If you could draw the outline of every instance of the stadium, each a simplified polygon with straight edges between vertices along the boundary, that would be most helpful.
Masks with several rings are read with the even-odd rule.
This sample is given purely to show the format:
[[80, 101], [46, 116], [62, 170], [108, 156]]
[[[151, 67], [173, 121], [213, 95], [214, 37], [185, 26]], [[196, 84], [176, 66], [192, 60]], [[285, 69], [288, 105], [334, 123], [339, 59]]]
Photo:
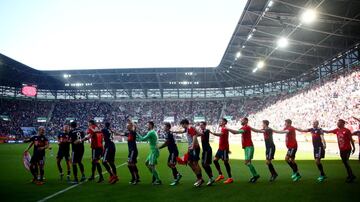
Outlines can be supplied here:
[[[348, 0], [296, 0], [162, 1], [60, 1], [46, 2], [38, 0], [30, 2], [0, 0], [0, 20], [6, 28], [0, 38], [0, 193], [4, 201], [61, 201], [66, 200], [89, 201], [182, 201], [186, 200], [209, 201], [237, 201], [241, 200], [260, 201], [347, 201], [358, 195], [360, 170], [360, 1]], [[84, 137], [78, 139], [84, 147], [81, 172], [86, 179], [77, 181], [74, 174], [77, 164], [74, 160], [74, 148], [78, 144], [70, 134], [75, 130], [84, 132]], [[199, 153], [205, 151], [203, 141], [207, 141], [213, 152], [207, 166], [201, 153], [195, 161], [191, 155], [198, 140]], [[68, 166], [65, 159], [58, 164], [62, 135], [68, 133], [69, 157]], [[93, 135], [105, 134], [104, 130], [110, 131], [111, 138], [100, 141], [101, 157], [95, 157]], [[266, 130], [263, 120], [268, 120], [275, 152], [272, 159], [268, 157]], [[105, 159], [108, 140], [114, 145], [114, 167], [108, 168]], [[318, 120], [319, 139], [325, 158], [316, 156], [314, 137], [316, 127], [312, 125]], [[175, 172], [171, 156], [169, 138], [171, 132], [178, 149]], [[35, 153], [42, 134], [46, 139], [42, 161], [34, 160]], [[289, 136], [288, 118], [296, 133], [296, 148], [289, 147]], [[132, 132], [136, 133], [134, 142], [138, 156], [131, 160], [129, 140]], [[251, 145], [246, 145], [246, 130], [243, 119], [248, 118]], [[349, 131], [348, 148], [343, 150], [343, 133], [336, 131]], [[226, 129], [227, 154], [216, 152], [223, 144]], [[152, 148], [152, 139], [142, 139], [154, 130], [156, 142]], [[158, 151], [155, 161], [147, 159], [149, 152]], [[201, 128], [204, 123], [210, 134], [208, 140], [204, 140], [205, 129]], [[215, 178], [221, 175], [220, 169], [224, 170], [224, 182]], [[254, 154], [249, 156], [247, 147], [251, 147]], [[135, 175], [132, 160], [140, 177]], [[291, 154], [290, 149], [295, 149], [296, 158]], [[172, 124], [168, 131], [165, 123]], [[64, 126], [71, 128], [67, 133]], [[210, 178], [208, 167], [212, 169]], [[192, 129], [196, 135], [191, 136]]]

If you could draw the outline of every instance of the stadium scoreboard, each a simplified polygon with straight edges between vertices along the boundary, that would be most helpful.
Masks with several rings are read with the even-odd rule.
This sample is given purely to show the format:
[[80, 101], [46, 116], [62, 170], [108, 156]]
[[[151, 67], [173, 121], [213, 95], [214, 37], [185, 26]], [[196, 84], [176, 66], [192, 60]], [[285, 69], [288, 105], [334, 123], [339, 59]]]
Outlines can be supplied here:
[[37, 95], [37, 86], [35, 85], [23, 84], [22, 88], [21, 89], [21, 93], [26, 96], [31, 97], [33, 97]]

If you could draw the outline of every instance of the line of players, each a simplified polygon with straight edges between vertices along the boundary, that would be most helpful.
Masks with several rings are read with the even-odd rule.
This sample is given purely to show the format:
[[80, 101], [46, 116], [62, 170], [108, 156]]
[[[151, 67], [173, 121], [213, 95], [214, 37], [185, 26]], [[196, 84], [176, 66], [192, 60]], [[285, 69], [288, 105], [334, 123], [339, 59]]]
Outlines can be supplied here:
[[[164, 123], [163, 128], [166, 141], [158, 147], [158, 138], [153, 121], [149, 121], [147, 125], [148, 133], [143, 136], [138, 134], [136, 125], [130, 121], [127, 124], [127, 132], [123, 133], [117, 132], [110, 128], [110, 123], [105, 123], [103, 130], [98, 127], [94, 120], [89, 121], [86, 134], [78, 128], [76, 122], [64, 126], [64, 132], [58, 136], [59, 149], [57, 156], [57, 163], [61, 180], [64, 176], [61, 161], [64, 157], [67, 164], [67, 180], [75, 184], [86, 180], [82, 159], [84, 154], [84, 142], [90, 139], [92, 151], [92, 162], [91, 177], [87, 180], [94, 181], [96, 169], [99, 176], [98, 183], [104, 181], [100, 160], [110, 176], [109, 183], [115, 184], [118, 180], [115, 162], [116, 147], [113, 141], [113, 135], [127, 136], [128, 146], [128, 168], [131, 175], [130, 184], [136, 185], [140, 182], [140, 178], [137, 163], [138, 151], [136, 141], [149, 141], [150, 151], [145, 162], [152, 176], [152, 185], [158, 185], [162, 184], [156, 167], [158, 158], [160, 154], [160, 149], [167, 147], [169, 152], [168, 165], [172, 172], [174, 180], [170, 185], [174, 186], [178, 184], [182, 177], [176, 167], [176, 163], [189, 165], [197, 178], [193, 186], [200, 187], [204, 182], [199, 161], [209, 179], [207, 185], [224, 180], [224, 184], [229, 184], [233, 182], [229, 160], [229, 132], [242, 135], [242, 145], [245, 155], [245, 164], [249, 169], [252, 176], [248, 182], [255, 183], [260, 177], [252, 163], [254, 152], [254, 147], [251, 136], [251, 132], [263, 133], [266, 150], [266, 162], [271, 175], [269, 182], [273, 181], [279, 176], [272, 163], [276, 149], [273, 139], [273, 133], [281, 133], [286, 134], [286, 145], [288, 150], [285, 159], [293, 172], [291, 179], [297, 182], [301, 177], [295, 158], [297, 150], [296, 130], [311, 133], [314, 150], [314, 158], [321, 175], [316, 179], [321, 183], [327, 178], [320, 160], [325, 157], [326, 144], [323, 134], [328, 133], [336, 134], [341, 158], [347, 172], [346, 182], [352, 182], [356, 178], [351, 169], [349, 163], [350, 154], [355, 151], [352, 135], [360, 135], [359, 130], [351, 134], [349, 129], [345, 128], [345, 121], [341, 119], [337, 121], [337, 128], [329, 131], [321, 129], [318, 121], [313, 121], [313, 127], [308, 129], [293, 128], [291, 119], [285, 120], [285, 128], [281, 130], [275, 130], [269, 127], [269, 121], [263, 120], [262, 130], [249, 127], [247, 118], [241, 119], [241, 129], [232, 129], [227, 127], [227, 121], [224, 117], [219, 123], [220, 132], [209, 131], [206, 127], [206, 122], [201, 122], [198, 128], [191, 125], [186, 118], [180, 122], [182, 130], [172, 131], [170, 123]], [[51, 148], [45, 136], [45, 127], [39, 127], [38, 134], [29, 139], [30, 144], [25, 151], [26, 153], [34, 145], [34, 151], [31, 160], [30, 170], [33, 176], [32, 181], [40, 185], [44, 183], [43, 177], [44, 173], [45, 149]], [[180, 158], [174, 135], [186, 133], [188, 141], [188, 150], [184, 156]], [[219, 147], [213, 159], [209, 140], [210, 134], [219, 137]], [[220, 158], [223, 161], [228, 177], [225, 181], [219, 162]], [[214, 178], [211, 166], [213, 162], [219, 175]], [[200, 160], [200, 145], [197, 137], [201, 137], [202, 157]], [[71, 164], [73, 169], [73, 181], [70, 181], [70, 170]], [[81, 173], [80, 181], [78, 177], [78, 166]], [[70, 161], [70, 143], [72, 147], [72, 153]]]

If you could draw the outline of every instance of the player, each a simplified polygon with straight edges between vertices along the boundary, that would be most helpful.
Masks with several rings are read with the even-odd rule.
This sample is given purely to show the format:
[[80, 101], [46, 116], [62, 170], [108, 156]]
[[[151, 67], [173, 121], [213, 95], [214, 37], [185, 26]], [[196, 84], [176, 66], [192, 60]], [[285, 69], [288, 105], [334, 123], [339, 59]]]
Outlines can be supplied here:
[[278, 133], [282, 133], [286, 134], [286, 145], [288, 149], [285, 159], [285, 160], [292, 169], [293, 171], [293, 173], [291, 177], [293, 180], [294, 181], [299, 181], [301, 178], [301, 176], [298, 170], [298, 167], [295, 161], [296, 154], [298, 146], [296, 138], [296, 131], [294, 127], [292, 126], [292, 122], [290, 119], [286, 119], [285, 122], [285, 126], [284, 130], [278, 130], [280, 131], [274, 130], [273, 131], [273, 132]]
[[[33, 145], [34, 147], [33, 154], [31, 158], [30, 165], [30, 170], [33, 176], [33, 178], [32, 182], [37, 184], [38, 185], [43, 185], [44, 183], [43, 176], [44, 178], [44, 174], [45, 154], [45, 150], [49, 148], [49, 145], [48, 140], [45, 136], [45, 127], [41, 126], [38, 129], [38, 135], [33, 136], [28, 140], [24, 142], [30, 142], [29, 146], [27, 148], [24, 152], [28, 152]], [[40, 176], [38, 179], [38, 174], [40, 170]]]
[[229, 132], [226, 128], [227, 120], [228, 119], [222, 118], [219, 125], [220, 125], [221, 131], [222, 132], [218, 133], [210, 131], [210, 133], [214, 135], [219, 137], [219, 147], [213, 161], [215, 166], [219, 173], [219, 175], [215, 180], [215, 182], [218, 182], [225, 178], [224, 177], [221, 170], [219, 162], [218, 163], [219, 159], [222, 159], [224, 163], [228, 175], [228, 179], [224, 181], [224, 184], [228, 184], [233, 183], [230, 164], [229, 163], [229, 142], [228, 140], [229, 136]]
[[[358, 136], [359, 140], [359, 147], [360, 149], [360, 130], [356, 131], [355, 131], [351, 134], [354, 136]], [[358, 159], [360, 162], [360, 150], [359, 150], [359, 154]]]
[[278, 175], [272, 163], [273, 158], [274, 159], [276, 148], [273, 139], [273, 131], [269, 126], [269, 121], [267, 120], [263, 120], [262, 123], [262, 129], [260, 130], [253, 128], [250, 129], [254, 132], [261, 133], [263, 133], [264, 137], [265, 144], [266, 150], [266, 163], [271, 174], [270, 180], [268, 181], [273, 182], [278, 176]]
[[314, 154], [315, 162], [320, 172], [320, 176], [316, 179], [320, 182], [322, 182], [327, 178], [325, 174], [323, 169], [323, 165], [321, 163], [321, 159], [325, 157], [326, 142], [325, 141], [322, 128], [319, 128], [319, 123], [316, 119], [313, 123], [313, 128], [306, 129], [302, 129], [296, 128], [295, 129], [301, 132], [310, 132], [312, 135], [312, 141], [314, 150]]
[[210, 130], [206, 129], [206, 125], [207, 125], [205, 121], [204, 121], [200, 122], [201, 143], [202, 145], [202, 166], [207, 174], [209, 178], [209, 180], [206, 185], [209, 186], [210, 186], [216, 181], [213, 179], [213, 175], [211, 167], [212, 159], [212, 149], [209, 142], [210, 134]]
[[200, 167], [198, 162], [200, 159], [200, 147], [197, 138], [199, 134], [198, 133], [194, 127], [192, 127], [187, 119], [183, 119], [180, 123], [181, 127], [185, 130], [181, 131], [177, 131], [174, 133], [182, 133], [186, 132], [187, 137], [188, 141], [188, 165], [190, 166], [197, 178], [196, 183], [195, 181], [194, 186], [199, 187], [204, 183], [204, 181], [202, 177], [201, 167]]
[[99, 161], [100, 161], [101, 158], [104, 150], [103, 147], [102, 140], [103, 142], [103, 135], [100, 129], [96, 124], [94, 120], [90, 120], [88, 123], [88, 127], [87, 134], [89, 135], [82, 140], [83, 141], [90, 139], [91, 139], [92, 157], [92, 174], [90, 178], [87, 180], [92, 181], [95, 179], [95, 170], [97, 169], [99, 176], [99, 180], [96, 182], [100, 183], [104, 181], [104, 179], [102, 173], [102, 169]]
[[343, 119], [339, 119], [337, 123], [337, 128], [333, 130], [323, 130], [324, 133], [332, 133], [337, 135], [339, 149], [340, 151], [340, 155], [343, 163], [347, 171], [348, 176], [346, 180], [346, 182], [350, 183], [354, 181], [356, 177], [353, 173], [351, 168], [349, 164], [349, 160], [350, 154], [355, 152], [355, 147], [354, 142], [352, 138], [352, 135], [349, 129], [345, 128], [345, 122]]
[[134, 123], [129, 120], [126, 127], [127, 127], [128, 132], [123, 133], [119, 133], [119, 135], [128, 137], [127, 138], [128, 146], [128, 168], [132, 177], [130, 181], [129, 180], [129, 184], [136, 185], [140, 182], [140, 179], [137, 166], [137, 161], [138, 151], [136, 143], [136, 136], [137, 138], [136, 128], [134, 124]]
[[251, 128], [252, 127], [248, 126], [248, 117], [247, 119], [246, 117], [241, 120], [242, 128], [239, 130], [235, 130], [227, 128], [226, 129], [232, 133], [235, 134], [242, 134], [242, 146], [244, 150], [245, 154], [245, 165], [247, 165], [252, 175], [252, 179], [251, 177], [249, 181], [251, 183], [255, 183], [260, 177], [260, 176], [257, 172], [251, 161], [253, 158], [254, 152], [254, 148], [253, 143], [251, 137]]
[[165, 140], [167, 140], [158, 148], [161, 149], [167, 147], [169, 152], [168, 162], [168, 166], [172, 171], [173, 176], [174, 180], [170, 185], [173, 186], [177, 185], [182, 177], [182, 176], [178, 171], [176, 167], [176, 160], [179, 154], [175, 139], [173, 134], [170, 130], [171, 128], [171, 124], [167, 122], [164, 123]]
[[72, 164], [74, 180], [72, 183], [74, 184], [78, 184], [79, 182], [77, 174], [78, 173], [77, 166], [79, 166], [80, 171], [82, 175], [80, 182], [82, 182], [86, 180], [84, 169], [84, 164], [83, 166], [82, 160], [84, 153], [84, 144], [82, 140], [85, 136], [85, 134], [81, 129], [77, 128], [77, 123], [73, 121], [73, 122], [70, 123], [70, 127], [69, 136], [70, 142], [72, 146]]
[[[355, 117], [351, 117], [354, 119], [357, 121], [358, 121], [359, 125], [358, 130], [353, 132], [353, 136], [358, 136], [358, 140], [359, 146], [360, 149], [360, 119]], [[360, 150], [359, 150], [359, 154], [358, 159], [360, 162]]]
[[64, 157], [66, 162], [67, 168], [67, 182], [70, 182], [70, 163], [71, 165], [70, 158], [70, 145], [69, 134], [70, 126], [66, 124], [63, 128], [64, 133], [59, 133], [58, 138], [58, 143], [59, 147], [57, 155], [57, 166], [60, 174], [60, 178], [62, 181], [64, 174], [61, 165], [61, 161]]
[[155, 185], [161, 185], [162, 183], [159, 177], [159, 175], [156, 169], [157, 161], [158, 158], [160, 154], [157, 145], [158, 139], [156, 131], [154, 130], [155, 124], [154, 126], [154, 122], [150, 121], [147, 124], [148, 133], [144, 136], [142, 136], [138, 134], [138, 137], [140, 141], [149, 141], [150, 149], [150, 153], [149, 153], [145, 162], [145, 164], [148, 168], [152, 174], [152, 179], [153, 177], [152, 184]]
[[110, 184], [114, 184], [115, 183], [119, 180], [117, 174], [117, 172], [115, 164], [115, 157], [116, 149], [113, 139], [114, 132], [111, 130], [109, 121], [105, 123], [105, 127], [106, 128], [102, 129], [102, 133], [104, 136], [104, 140], [105, 144], [104, 149], [105, 147], [104, 154], [102, 161], [103, 165], [106, 169], [110, 176], [109, 181]]

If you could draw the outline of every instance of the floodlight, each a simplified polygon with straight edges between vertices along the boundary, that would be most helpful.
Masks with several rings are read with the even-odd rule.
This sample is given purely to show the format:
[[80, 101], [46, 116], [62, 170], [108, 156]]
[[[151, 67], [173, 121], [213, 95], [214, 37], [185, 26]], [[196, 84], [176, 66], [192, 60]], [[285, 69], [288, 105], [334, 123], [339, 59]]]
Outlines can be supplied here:
[[317, 15], [316, 11], [313, 9], [308, 9], [303, 12], [305, 13], [302, 13], [301, 18], [300, 17], [301, 22], [305, 24], [309, 24], [316, 20]]
[[282, 37], [278, 39], [277, 42], [277, 47], [284, 48], [288, 45], [288, 39], [284, 37]]

